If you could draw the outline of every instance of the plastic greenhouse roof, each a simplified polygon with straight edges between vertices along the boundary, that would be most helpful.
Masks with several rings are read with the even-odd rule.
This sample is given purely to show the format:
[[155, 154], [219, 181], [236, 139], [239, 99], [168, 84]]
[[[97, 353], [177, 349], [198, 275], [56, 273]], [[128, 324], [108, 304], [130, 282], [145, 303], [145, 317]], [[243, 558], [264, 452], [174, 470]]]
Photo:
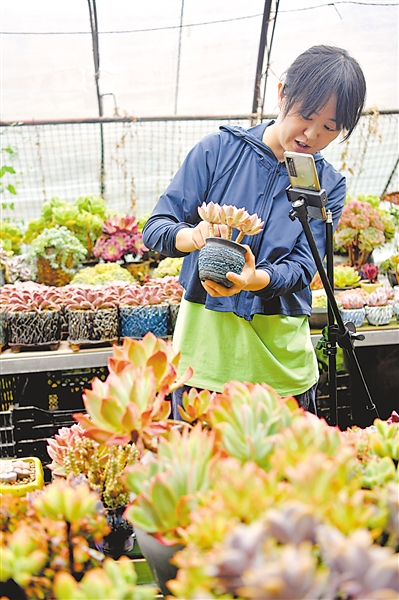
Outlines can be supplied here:
[[[103, 116], [113, 117], [117, 108], [119, 116], [214, 115], [245, 114], [251, 113], [262, 18], [265, 0], [96, 0], [99, 40], [99, 88], [103, 98]], [[2, 51], [2, 121], [87, 118], [99, 116], [94, 73], [94, 66], [88, 2], [77, 0], [58, 2], [51, 0], [4, 0], [1, 10]], [[277, 82], [286, 68], [299, 53], [315, 44], [331, 44], [345, 47], [358, 59], [364, 69], [368, 85], [367, 108], [398, 109], [398, 2], [391, 0], [370, 1], [280, 0], [272, 41], [264, 107], [264, 114], [276, 113]], [[274, 29], [271, 21], [268, 32], [268, 46]]]

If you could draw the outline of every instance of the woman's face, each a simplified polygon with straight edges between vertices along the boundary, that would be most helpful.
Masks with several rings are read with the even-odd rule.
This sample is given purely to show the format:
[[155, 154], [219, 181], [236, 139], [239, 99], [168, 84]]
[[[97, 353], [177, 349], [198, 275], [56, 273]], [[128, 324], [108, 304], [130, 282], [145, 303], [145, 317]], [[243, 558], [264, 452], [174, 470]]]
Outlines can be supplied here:
[[[298, 152], [312, 154], [325, 148], [335, 139], [337, 138], [341, 130], [336, 128], [335, 115], [336, 117], [336, 98], [332, 97], [329, 101], [323, 108], [308, 117], [303, 116], [298, 112], [299, 108], [298, 104], [294, 105], [285, 117], [281, 112], [275, 124], [272, 139], [268, 140], [275, 146], [271, 146], [267, 139], [264, 140], [271, 148], [279, 160], [283, 160], [283, 151]], [[280, 87], [279, 94], [279, 108], [283, 107], [284, 98]]]

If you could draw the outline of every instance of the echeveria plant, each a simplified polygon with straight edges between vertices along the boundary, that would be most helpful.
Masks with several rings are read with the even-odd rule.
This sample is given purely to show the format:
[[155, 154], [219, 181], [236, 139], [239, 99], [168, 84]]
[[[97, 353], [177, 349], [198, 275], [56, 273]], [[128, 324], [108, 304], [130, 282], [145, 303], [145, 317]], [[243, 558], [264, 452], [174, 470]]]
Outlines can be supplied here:
[[256, 213], [251, 215], [243, 208], [239, 208], [229, 205], [221, 205], [210, 202], [208, 204], [204, 202], [197, 210], [201, 219], [209, 223], [210, 236], [214, 235], [213, 225], [220, 224], [227, 226], [227, 239], [232, 239], [232, 230], [236, 228], [239, 232], [235, 242], [240, 243], [245, 235], [251, 236], [260, 233], [264, 224]]

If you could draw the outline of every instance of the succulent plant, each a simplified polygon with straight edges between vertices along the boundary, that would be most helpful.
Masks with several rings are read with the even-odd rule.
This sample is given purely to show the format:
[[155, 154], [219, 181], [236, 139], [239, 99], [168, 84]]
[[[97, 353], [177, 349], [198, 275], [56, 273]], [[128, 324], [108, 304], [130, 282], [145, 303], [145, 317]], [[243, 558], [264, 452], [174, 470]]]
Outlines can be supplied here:
[[153, 278], [162, 278], [166, 276], [179, 276], [183, 262], [183, 258], [174, 258], [168, 257], [161, 260], [156, 268], [153, 270], [152, 275]]
[[238, 208], [234, 206], [214, 204], [214, 202], [204, 203], [198, 208], [198, 212], [201, 219], [209, 223], [210, 236], [214, 235], [213, 224], [222, 224], [227, 226], [227, 239], [231, 239], [233, 228], [238, 229], [239, 233], [235, 242], [240, 243], [245, 235], [254, 236], [262, 231], [263, 223], [257, 214], [250, 215], [244, 208]]
[[172, 424], [167, 422], [170, 411], [170, 403], [165, 399], [167, 395], [185, 383], [192, 375], [192, 369], [188, 369], [180, 380], [176, 379], [180, 354], [173, 351], [171, 345], [149, 333], [141, 340], [125, 338], [122, 347], [113, 346], [113, 355], [108, 362], [109, 374], [104, 382], [97, 378], [92, 381], [91, 388], [86, 390], [83, 396], [84, 404], [88, 415], [78, 413], [73, 416], [86, 430], [86, 435], [100, 442], [125, 444], [131, 442], [135, 442], [141, 451], [145, 447], [155, 451], [158, 441], [158, 436], [166, 432]]
[[366, 279], [373, 283], [373, 282], [377, 281], [379, 272], [379, 270], [378, 266], [372, 263], [366, 263], [361, 266], [361, 268], [358, 272], [362, 279]]
[[[30, 247], [27, 253], [28, 258], [36, 259], [40, 257], [48, 260], [53, 269], [61, 268], [65, 273], [72, 274], [76, 273], [74, 269], [87, 255], [87, 250], [70, 230], [64, 226], [55, 225], [53, 228], [46, 228], [31, 242]], [[68, 258], [73, 262], [71, 267], [67, 266]]]
[[397, 270], [399, 273], [399, 254], [396, 254], [392, 255], [388, 258], [380, 263], [380, 269], [382, 273], [386, 273], [388, 270], [396, 272]]
[[128, 557], [122, 557], [117, 562], [110, 558], [105, 558], [102, 569], [98, 567], [89, 571], [85, 574], [79, 583], [68, 572], [61, 572], [56, 575], [54, 582], [54, 596], [55, 600], [90, 600], [94, 598], [107, 598], [133, 600], [150, 600], [155, 598], [156, 591], [153, 587], [136, 585], [137, 579], [137, 575], [132, 562]]
[[85, 476], [91, 489], [99, 493], [105, 506], [111, 509], [126, 505], [129, 500], [129, 492], [123, 483], [121, 476], [125, 468], [137, 461], [139, 453], [134, 444], [111, 446], [105, 446], [85, 436], [85, 431], [78, 423], [68, 428], [64, 427], [59, 429], [57, 434], [47, 440], [47, 451], [52, 461], [48, 466], [54, 475], [66, 477], [71, 474]]
[[101, 565], [105, 556], [91, 547], [92, 542], [98, 543], [110, 532], [99, 496], [88, 487], [87, 483], [78, 478], [67, 480], [59, 479], [44, 487], [42, 491], [35, 492], [26, 497], [16, 499], [9, 494], [3, 494], [0, 511], [0, 518], [2, 534], [0, 555], [1, 559], [0, 579], [2, 583], [2, 593], [6, 591], [7, 581], [11, 580], [23, 590], [19, 594], [14, 591], [12, 597], [26, 597], [33, 600], [40, 598], [44, 600], [54, 599], [53, 582], [56, 572], [67, 571], [78, 580], [86, 570]]
[[362, 290], [356, 290], [348, 290], [340, 293], [336, 295], [337, 302], [345, 309], [356, 309], [361, 308], [364, 306], [367, 293]]
[[147, 250], [142, 241], [142, 235], [138, 227], [138, 220], [133, 215], [114, 215], [103, 222], [102, 233], [97, 240], [94, 249], [94, 255], [106, 261], [115, 261], [120, 260], [127, 255], [140, 256]]
[[21, 246], [23, 238], [23, 234], [21, 228], [17, 224], [7, 220], [2, 220], [0, 223], [0, 243], [4, 250], [13, 252], [15, 254], [20, 254], [21, 250]]
[[65, 292], [65, 296], [64, 303], [67, 310], [89, 310], [96, 311], [100, 309], [113, 308], [117, 307], [119, 303], [119, 294], [117, 289], [106, 286], [87, 286], [71, 285], [64, 288]]
[[0, 295], [0, 304], [6, 308], [7, 312], [40, 312], [48, 310], [55, 311], [61, 311], [63, 301], [63, 297], [57, 288], [31, 282], [20, 282], [13, 285], [9, 284], [2, 287]]
[[100, 263], [92, 267], [87, 267], [79, 270], [73, 277], [70, 284], [104, 285], [113, 282], [119, 282], [132, 283], [134, 280], [133, 276], [124, 268], [118, 264], [114, 263]]
[[95, 241], [101, 233], [101, 229], [107, 213], [105, 200], [101, 197], [96, 195], [80, 196], [74, 203], [55, 197], [44, 203], [42, 209], [40, 217], [29, 222], [27, 230], [24, 237], [24, 241], [29, 244], [45, 229], [49, 229], [55, 226], [65, 226], [73, 233], [87, 250], [87, 258], [91, 258], [93, 254], [93, 249]]
[[347, 250], [351, 266], [359, 267], [366, 262], [374, 249], [380, 247], [385, 243], [386, 239], [384, 232], [384, 224], [380, 213], [367, 202], [363, 202], [359, 200], [349, 200], [345, 205], [334, 236], [334, 241], [337, 247], [343, 247]]
[[155, 286], [159, 286], [163, 293], [164, 299], [169, 303], [180, 303], [184, 290], [177, 277], [173, 276], [165, 276], [159, 279], [150, 279], [147, 283], [148, 287], [155, 285]]
[[24, 255], [14, 255], [5, 259], [6, 271], [6, 277], [7, 283], [12, 284], [18, 281], [29, 281], [35, 279], [34, 268], [30, 261], [28, 261]]
[[137, 306], [156, 305], [164, 303], [167, 301], [167, 296], [163, 284], [152, 282], [154, 283], [141, 285], [137, 284], [134, 284], [127, 286], [121, 291], [120, 300], [120, 306]]
[[367, 306], [385, 306], [389, 304], [389, 302], [393, 297], [393, 290], [388, 286], [384, 285], [379, 287], [375, 290], [366, 296], [366, 302], [365, 302]]
[[361, 279], [360, 275], [358, 273], [354, 267], [347, 265], [336, 265], [334, 268], [334, 288], [354, 287], [358, 285]]

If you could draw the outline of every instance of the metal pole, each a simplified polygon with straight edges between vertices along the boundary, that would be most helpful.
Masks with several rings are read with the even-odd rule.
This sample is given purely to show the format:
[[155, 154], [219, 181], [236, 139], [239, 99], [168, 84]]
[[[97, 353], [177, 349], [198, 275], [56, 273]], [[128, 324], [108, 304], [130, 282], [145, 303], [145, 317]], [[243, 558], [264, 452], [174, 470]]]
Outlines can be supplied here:
[[270, 16], [271, 6], [272, 0], [265, 0], [264, 10], [262, 24], [259, 46], [255, 80], [253, 100], [252, 108], [252, 112], [255, 116], [257, 114], [260, 103], [260, 84], [262, 76], [262, 73], [267, 36], [268, 26]]

